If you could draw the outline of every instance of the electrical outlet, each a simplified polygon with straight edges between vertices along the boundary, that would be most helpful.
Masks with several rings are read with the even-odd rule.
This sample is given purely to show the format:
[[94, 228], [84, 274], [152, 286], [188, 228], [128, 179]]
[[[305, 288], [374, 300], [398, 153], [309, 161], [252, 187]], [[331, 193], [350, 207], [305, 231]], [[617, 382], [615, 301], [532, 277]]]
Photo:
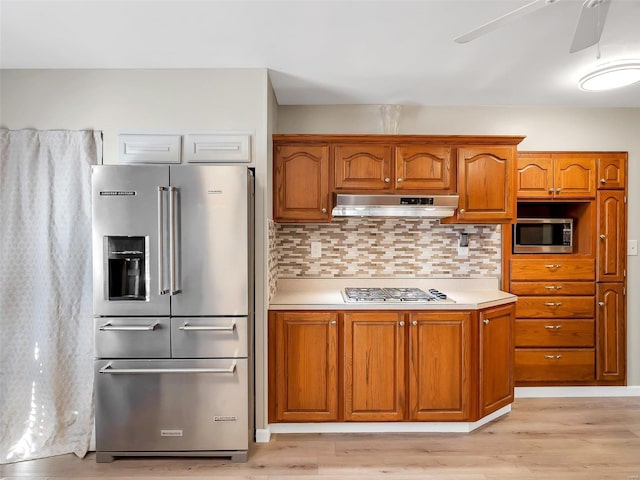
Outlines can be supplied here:
[[311, 242], [311, 252], [310, 257], [313, 258], [320, 258], [321, 256], [321, 242]]
[[469, 247], [466, 247], [458, 246], [457, 253], [458, 251], [458, 257], [461, 258], [468, 258], [469, 254]]
[[631, 256], [635, 256], [638, 255], [638, 241], [634, 239], [635, 240], [628, 240], [628, 244], [627, 255]]

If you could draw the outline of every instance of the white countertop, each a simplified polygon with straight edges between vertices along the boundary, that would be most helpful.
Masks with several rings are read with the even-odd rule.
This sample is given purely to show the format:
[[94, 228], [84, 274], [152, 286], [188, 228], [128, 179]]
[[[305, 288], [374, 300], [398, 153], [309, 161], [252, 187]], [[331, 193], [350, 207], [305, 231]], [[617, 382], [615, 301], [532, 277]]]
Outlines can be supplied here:
[[[445, 310], [475, 310], [515, 302], [517, 297], [510, 293], [499, 290], [498, 278], [395, 278], [329, 278], [325, 279], [309, 278], [278, 278], [277, 290], [269, 305], [270, 310]], [[432, 287], [444, 292], [455, 304], [399, 302], [395, 303], [383, 302], [368, 302], [348, 303], [344, 301], [341, 292], [346, 287], [377, 287], [381, 288], [414, 287], [427, 291]]]

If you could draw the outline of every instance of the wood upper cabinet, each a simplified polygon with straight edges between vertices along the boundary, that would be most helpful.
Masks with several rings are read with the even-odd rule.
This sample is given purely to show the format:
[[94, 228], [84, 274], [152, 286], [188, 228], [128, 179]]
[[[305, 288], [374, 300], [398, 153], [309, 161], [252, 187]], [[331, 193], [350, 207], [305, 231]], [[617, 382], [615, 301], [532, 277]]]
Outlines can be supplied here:
[[451, 156], [451, 147], [414, 144], [402, 144], [395, 147], [395, 173], [393, 186], [395, 190], [415, 190], [436, 191], [442, 193], [455, 192], [455, 171]]
[[620, 190], [599, 190], [597, 195], [598, 219], [597, 240], [598, 244], [597, 253], [597, 281], [608, 282], [623, 282], [625, 278], [626, 256], [626, 215], [625, 192]]
[[626, 298], [623, 283], [602, 283], [597, 285], [597, 298], [598, 304], [596, 320], [597, 326], [597, 350], [596, 373], [598, 381], [611, 382], [622, 385], [626, 380]]
[[410, 419], [415, 420], [444, 421], [457, 421], [468, 420], [471, 414], [471, 394], [472, 374], [471, 369], [472, 337], [471, 314], [467, 312], [440, 312], [436, 313], [412, 313], [409, 317], [410, 350], [409, 355], [409, 399]]
[[595, 197], [596, 185], [595, 179], [596, 175], [596, 158], [590, 154], [560, 153], [530, 152], [520, 152], [518, 156], [517, 169], [517, 187], [516, 194], [518, 199], [570, 199], [577, 198], [586, 199]]
[[329, 145], [322, 145], [275, 144], [274, 149], [274, 220], [282, 222], [302, 222], [306, 221], [321, 222], [329, 222], [331, 218], [329, 192]]
[[405, 415], [405, 327], [404, 314], [388, 312], [377, 312], [344, 313], [344, 418], [348, 421], [402, 421]]
[[334, 178], [334, 187], [336, 191], [349, 190], [390, 190], [393, 184], [391, 179], [392, 167], [392, 149], [391, 145], [359, 144], [338, 144], [332, 146], [333, 150]]
[[458, 183], [459, 205], [456, 218], [445, 223], [468, 223], [479, 222], [508, 223], [515, 215], [515, 198], [513, 186], [515, 169], [516, 146], [469, 146], [458, 149], [457, 174]]
[[270, 421], [336, 421], [338, 417], [338, 315], [334, 312], [271, 312], [269, 320], [270, 351]]
[[514, 398], [514, 379], [512, 366], [514, 357], [514, 338], [513, 334], [515, 314], [514, 305], [510, 304], [481, 311], [479, 317], [480, 372], [479, 380], [480, 390], [480, 416], [484, 416], [512, 402]]
[[598, 189], [625, 189], [626, 185], [626, 154], [603, 154], [598, 156], [597, 161], [597, 173]]

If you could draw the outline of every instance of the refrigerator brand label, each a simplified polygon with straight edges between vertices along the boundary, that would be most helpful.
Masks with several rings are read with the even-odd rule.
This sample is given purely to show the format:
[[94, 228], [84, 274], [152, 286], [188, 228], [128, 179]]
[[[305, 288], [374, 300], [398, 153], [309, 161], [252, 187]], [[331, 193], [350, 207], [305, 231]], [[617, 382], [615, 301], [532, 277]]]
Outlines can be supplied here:
[[206, 192], [210, 195], [219, 195], [223, 193], [223, 191], [221, 190], [217, 190], [217, 189], [215, 190], [209, 190]]
[[214, 416], [214, 422], [220, 422], [233, 421], [237, 421], [239, 417], [235, 416]]
[[161, 430], [161, 433], [160, 431], [162, 437], [182, 437], [183, 435], [183, 431], [181, 430]]
[[134, 196], [138, 193], [135, 191], [100, 191], [100, 196]]

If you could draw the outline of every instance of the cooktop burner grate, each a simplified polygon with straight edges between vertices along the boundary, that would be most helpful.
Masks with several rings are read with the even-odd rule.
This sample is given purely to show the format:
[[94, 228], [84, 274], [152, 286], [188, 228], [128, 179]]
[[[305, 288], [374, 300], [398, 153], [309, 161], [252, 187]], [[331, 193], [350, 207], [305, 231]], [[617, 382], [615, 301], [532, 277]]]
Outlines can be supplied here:
[[346, 302], [429, 302], [454, 303], [452, 300], [448, 299], [447, 295], [433, 288], [426, 292], [421, 289], [413, 287], [387, 288], [364, 288], [346, 287], [343, 292], [343, 297]]

